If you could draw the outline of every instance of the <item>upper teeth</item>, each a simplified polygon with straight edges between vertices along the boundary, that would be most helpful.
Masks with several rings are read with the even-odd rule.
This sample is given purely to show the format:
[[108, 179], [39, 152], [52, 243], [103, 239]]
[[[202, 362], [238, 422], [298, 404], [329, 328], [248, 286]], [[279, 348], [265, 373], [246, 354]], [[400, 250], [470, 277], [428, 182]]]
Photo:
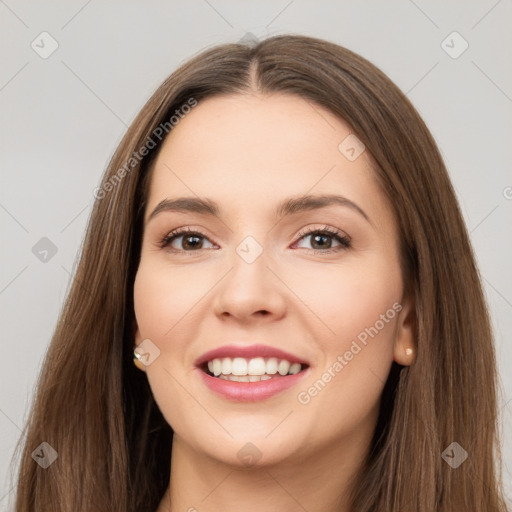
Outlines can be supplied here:
[[210, 372], [216, 376], [222, 375], [232, 375], [243, 376], [247, 375], [254, 376], [260, 376], [265, 374], [272, 375], [278, 373], [283, 376], [289, 374], [295, 374], [301, 371], [302, 367], [300, 363], [291, 363], [286, 360], [279, 360], [274, 357], [266, 359], [262, 357], [258, 357], [250, 359], [246, 359], [241, 357], [230, 358], [226, 357], [221, 359], [217, 358], [208, 362], [208, 368]]

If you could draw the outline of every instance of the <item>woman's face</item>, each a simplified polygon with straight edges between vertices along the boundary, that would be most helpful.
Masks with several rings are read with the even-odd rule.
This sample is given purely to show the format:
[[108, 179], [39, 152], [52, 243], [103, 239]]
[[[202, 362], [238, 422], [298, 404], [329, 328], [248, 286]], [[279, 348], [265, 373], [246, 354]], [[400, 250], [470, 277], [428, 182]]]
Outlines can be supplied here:
[[[175, 442], [185, 443], [192, 451], [233, 465], [272, 464], [287, 460], [295, 462], [339, 448], [341, 453], [358, 453], [363, 456], [375, 427], [381, 394], [393, 360], [408, 365], [404, 348], [412, 346], [412, 306], [405, 296], [399, 261], [397, 224], [385, 197], [376, 182], [364, 149], [346, 124], [322, 107], [290, 95], [233, 95], [203, 100], [182, 118], [166, 138], [154, 166], [150, 184], [140, 262], [135, 283], [136, 345], [141, 344], [145, 369], [154, 397], [175, 434]], [[340, 196], [338, 200], [326, 201], [323, 197]]]

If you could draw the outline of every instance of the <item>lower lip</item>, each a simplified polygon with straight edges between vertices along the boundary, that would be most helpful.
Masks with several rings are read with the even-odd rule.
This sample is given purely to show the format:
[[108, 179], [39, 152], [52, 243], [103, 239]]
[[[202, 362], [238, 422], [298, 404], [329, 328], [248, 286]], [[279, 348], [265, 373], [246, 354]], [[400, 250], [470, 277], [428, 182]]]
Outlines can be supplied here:
[[226, 380], [211, 376], [199, 368], [197, 368], [204, 382], [212, 391], [226, 399], [239, 402], [252, 402], [261, 401], [271, 397], [291, 387], [296, 384], [308, 373], [309, 367], [304, 370], [296, 374], [292, 375], [277, 377], [268, 380], [256, 382], [239, 382]]

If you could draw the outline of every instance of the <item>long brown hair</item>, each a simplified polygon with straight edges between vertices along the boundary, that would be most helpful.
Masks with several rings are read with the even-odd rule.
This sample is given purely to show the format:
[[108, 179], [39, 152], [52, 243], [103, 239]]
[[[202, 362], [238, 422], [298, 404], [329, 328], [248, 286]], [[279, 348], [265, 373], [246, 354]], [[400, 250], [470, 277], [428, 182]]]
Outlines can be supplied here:
[[[133, 285], [141, 251], [142, 223], [151, 166], [161, 144], [156, 134], [183, 105], [217, 95], [242, 94], [255, 89], [263, 93], [290, 93], [324, 107], [347, 122], [368, 150], [375, 176], [395, 211], [401, 236], [401, 254], [407, 288], [415, 297], [417, 354], [411, 367], [393, 366], [384, 390], [380, 414], [370, 450], [357, 477], [352, 498], [354, 511], [474, 512], [507, 510], [502, 496], [497, 418], [497, 375], [491, 326], [469, 238], [444, 164], [433, 138], [413, 106], [388, 77], [365, 59], [333, 43], [309, 37], [282, 34], [254, 44], [225, 44], [206, 50], [182, 65], [159, 87], [134, 120], [112, 158], [98, 190], [74, 278], [45, 359], [25, 433], [17, 484], [16, 511], [116, 512], [155, 511], [169, 482], [172, 431], [157, 407], [146, 378], [132, 363], [134, 340]], [[44, 470], [30, 454], [44, 441], [59, 454], [54, 462]], [[441, 455], [454, 441], [468, 453], [468, 458], [455, 469]]]

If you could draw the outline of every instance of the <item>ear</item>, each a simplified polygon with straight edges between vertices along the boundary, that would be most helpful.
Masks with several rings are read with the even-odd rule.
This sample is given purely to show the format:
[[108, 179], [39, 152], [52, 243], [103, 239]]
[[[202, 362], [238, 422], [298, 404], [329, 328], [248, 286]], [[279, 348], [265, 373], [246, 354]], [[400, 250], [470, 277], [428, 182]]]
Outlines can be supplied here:
[[[134, 339], [134, 350], [141, 343], [142, 339], [138, 325], [136, 320], [135, 317], [133, 321]], [[133, 359], [135, 366], [140, 370], [145, 372], [145, 365], [134, 356]]]
[[411, 293], [404, 297], [400, 305], [396, 304], [396, 309], [401, 306], [398, 315], [394, 347], [394, 361], [403, 366], [408, 366], [412, 364], [416, 353], [416, 317], [415, 304]]

